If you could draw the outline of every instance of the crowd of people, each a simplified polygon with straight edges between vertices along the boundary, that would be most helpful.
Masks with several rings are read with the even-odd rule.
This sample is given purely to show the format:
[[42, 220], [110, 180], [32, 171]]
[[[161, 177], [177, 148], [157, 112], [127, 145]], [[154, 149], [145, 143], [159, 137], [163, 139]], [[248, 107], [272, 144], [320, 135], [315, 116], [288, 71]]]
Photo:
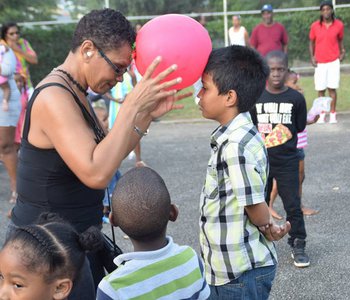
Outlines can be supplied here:
[[[233, 46], [212, 50], [201, 79], [203, 85], [196, 96], [203, 117], [218, 122], [218, 127], [210, 136], [211, 153], [200, 198], [199, 236], [201, 257], [191, 247], [177, 245], [167, 233], [167, 221], [176, 221], [179, 210], [171, 201], [165, 182], [155, 171], [145, 165], [139, 156], [135, 167], [122, 176], [118, 171], [123, 160], [139, 146], [152, 121], [183, 105], [176, 103], [192, 93], [179, 94], [172, 87], [183, 79], [165, 80], [178, 67], [174, 64], [153, 78], [153, 73], [163, 58], [155, 58], [141, 79], [132, 61], [136, 32], [129, 21], [118, 11], [111, 9], [94, 10], [83, 17], [76, 26], [70, 50], [64, 62], [53, 70], [33, 89], [27, 64], [38, 64], [37, 56], [28, 41], [20, 37], [19, 27], [15, 23], [3, 24], [0, 46], [0, 96], [3, 100], [0, 112], [0, 157], [10, 177], [11, 200], [14, 204], [10, 217], [6, 240], [0, 253], [0, 299], [15, 299], [19, 293], [33, 299], [183, 299], [268, 299], [276, 273], [277, 257], [274, 242], [289, 234], [288, 242], [295, 266], [303, 268], [311, 265], [306, 249], [306, 231], [301, 200], [301, 186], [304, 174], [300, 172], [306, 133], [307, 113], [305, 98], [296, 85], [286, 81], [294, 75], [288, 68], [288, 35], [282, 24], [273, 21], [273, 7], [267, 3], [261, 9], [263, 22], [255, 27], [250, 38], [239, 17], [234, 15], [229, 34]], [[336, 92], [339, 82], [339, 61], [344, 58], [343, 24], [335, 18], [331, 1], [323, 1], [320, 6], [320, 20], [312, 24], [310, 32], [310, 54], [315, 65], [315, 85], [321, 97], [328, 88], [332, 100], [330, 123], [336, 123]], [[107, 275], [105, 238], [101, 231], [103, 218], [107, 218], [113, 226], [118, 226], [131, 240], [134, 251], [114, 257], [115, 269]], [[286, 223], [278, 226], [272, 217], [279, 218], [271, 206], [274, 181], [286, 213]], [[326, 121], [323, 114], [309, 123]], [[116, 86], [123, 90], [112, 91]], [[20, 142], [20, 152], [15, 145]]]

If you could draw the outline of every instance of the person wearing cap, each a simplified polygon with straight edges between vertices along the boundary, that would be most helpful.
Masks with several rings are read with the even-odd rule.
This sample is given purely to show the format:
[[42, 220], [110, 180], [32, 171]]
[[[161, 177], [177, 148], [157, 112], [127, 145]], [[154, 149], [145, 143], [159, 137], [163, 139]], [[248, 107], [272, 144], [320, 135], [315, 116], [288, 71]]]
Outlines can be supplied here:
[[[318, 97], [324, 97], [327, 88], [329, 95], [332, 99], [330, 112], [329, 123], [337, 123], [336, 114], [336, 109], [337, 95], [336, 90], [339, 86], [340, 76], [340, 61], [342, 61], [345, 55], [345, 50], [343, 42], [344, 30], [344, 24], [339, 20], [335, 18], [332, 1], [322, 1], [320, 7], [320, 19], [312, 23], [309, 34], [310, 43], [309, 44], [309, 50], [312, 64], [315, 68], [314, 78], [315, 86], [315, 90], [318, 91]], [[325, 113], [321, 113], [320, 117], [317, 123], [325, 123]]]
[[254, 28], [251, 35], [250, 42], [251, 46], [257, 50], [261, 55], [266, 56], [266, 54], [272, 51], [279, 50], [287, 54], [288, 36], [287, 32], [284, 26], [280, 23], [273, 20], [273, 7], [269, 4], [264, 4], [261, 10], [262, 16], [263, 21]]

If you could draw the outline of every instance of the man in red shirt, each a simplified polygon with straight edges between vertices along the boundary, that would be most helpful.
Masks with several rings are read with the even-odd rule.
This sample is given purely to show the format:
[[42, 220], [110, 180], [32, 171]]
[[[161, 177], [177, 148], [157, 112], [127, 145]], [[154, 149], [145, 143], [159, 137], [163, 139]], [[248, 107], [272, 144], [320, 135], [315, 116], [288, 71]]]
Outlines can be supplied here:
[[[329, 123], [337, 123], [336, 116], [336, 105], [337, 97], [336, 90], [339, 86], [340, 74], [340, 61], [344, 58], [345, 52], [343, 43], [344, 27], [343, 23], [339, 20], [335, 19], [332, 1], [323, 1], [320, 6], [320, 19], [312, 23], [309, 35], [310, 42], [309, 47], [312, 65], [315, 66], [315, 72], [314, 76], [315, 86], [315, 90], [318, 91], [318, 97], [324, 97], [327, 88], [329, 95], [332, 99]], [[325, 123], [325, 113], [322, 113], [317, 123]]]
[[280, 23], [273, 21], [273, 7], [269, 4], [264, 4], [261, 10], [263, 22], [257, 25], [253, 30], [251, 36], [250, 42], [251, 46], [257, 50], [261, 55], [266, 56], [266, 54], [272, 51], [277, 50], [284, 51], [282, 52], [287, 53], [288, 36], [285, 27]]

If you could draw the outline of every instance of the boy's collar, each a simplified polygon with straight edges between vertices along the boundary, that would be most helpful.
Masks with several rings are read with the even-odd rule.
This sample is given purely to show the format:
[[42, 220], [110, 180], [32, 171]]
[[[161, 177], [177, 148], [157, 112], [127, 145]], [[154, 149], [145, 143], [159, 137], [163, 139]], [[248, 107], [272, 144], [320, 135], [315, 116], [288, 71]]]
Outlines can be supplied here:
[[220, 146], [224, 141], [228, 139], [228, 138], [232, 132], [247, 124], [252, 123], [251, 116], [249, 112], [245, 112], [239, 114], [234, 118], [230, 120], [227, 124], [223, 125], [221, 125], [215, 129], [211, 136], [211, 145], [216, 146]]

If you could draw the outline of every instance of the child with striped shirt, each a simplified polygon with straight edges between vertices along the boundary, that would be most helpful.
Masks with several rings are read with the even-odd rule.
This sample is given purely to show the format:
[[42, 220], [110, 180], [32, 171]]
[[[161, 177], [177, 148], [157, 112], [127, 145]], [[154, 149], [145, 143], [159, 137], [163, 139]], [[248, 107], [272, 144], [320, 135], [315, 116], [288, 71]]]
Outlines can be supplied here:
[[134, 252], [120, 254], [114, 261], [117, 266], [116, 270], [107, 276], [100, 282], [97, 293], [97, 300], [128, 299], [142, 299], [147, 300], [160, 299], [164, 300], [189, 299], [208, 299], [210, 292], [209, 288], [203, 277], [203, 267], [200, 259], [192, 248], [188, 246], [180, 246], [174, 243], [171, 237], [166, 235], [166, 229], [168, 221], [175, 221], [179, 212], [175, 205], [171, 204], [169, 193], [163, 180], [155, 171], [147, 167], [139, 167], [130, 170], [121, 177], [112, 195], [112, 211], [110, 215], [110, 221], [114, 226], [118, 226], [129, 236], [134, 248]]

